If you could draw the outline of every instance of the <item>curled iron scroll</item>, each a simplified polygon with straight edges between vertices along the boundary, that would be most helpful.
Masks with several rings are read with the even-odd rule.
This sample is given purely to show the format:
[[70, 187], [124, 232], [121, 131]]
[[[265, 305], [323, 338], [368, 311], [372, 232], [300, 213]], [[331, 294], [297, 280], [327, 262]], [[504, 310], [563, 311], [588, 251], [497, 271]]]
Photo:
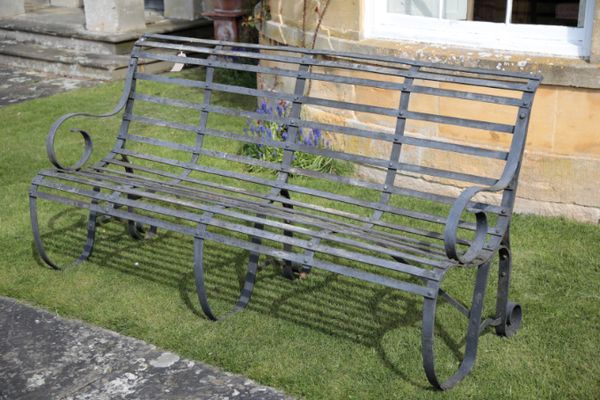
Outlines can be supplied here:
[[47, 143], [47, 152], [50, 162], [57, 168], [63, 170], [77, 170], [81, 168], [87, 161], [91, 155], [93, 150], [93, 143], [91, 138], [88, 132], [80, 129], [71, 129], [70, 132], [79, 132], [84, 139], [85, 146], [83, 155], [81, 157], [76, 163], [70, 166], [65, 166], [59, 162], [54, 149], [54, 144], [55, 132], [51, 132], [54, 134], [49, 135]]
[[57, 168], [63, 170], [77, 170], [84, 166], [91, 154], [93, 149], [93, 145], [91, 137], [88, 132], [80, 129], [71, 129], [71, 132], [79, 132], [84, 139], [85, 145], [84, 151], [82, 157], [74, 164], [70, 166], [65, 166], [59, 162], [54, 148], [54, 144], [57, 132], [64, 122], [74, 117], [82, 117], [105, 118], [114, 116], [120, 112], [126, 105], [132, 85], [132, 78], [136, 63], [132, 63], [129, 68], [128, 75], [121, 97], [118, 103], [111, 112], [104, 114], [76, 113], [71, 113], [61, 116], [51, 127], [46, 140], [46, 147], [48, 156], [51, 163]]
[[[461, 255], [457, 249], [457, 232], [462, 213], [467, 209], [467, 206], [475, 195], [487, 189], [480, 187], [471, 187], [464, 190], [452, 206], [444, 232], [444, 236], [445, 248], [447, 256], [464, 264], [470, 264], [478, 258], [486, 242], [488, 227], [487, 215], [483, 210], [474, 212], [476, 219], [476, 224], [475, 237], [466, 252]], [[486, 260], [477, 260], [481, 262]]]

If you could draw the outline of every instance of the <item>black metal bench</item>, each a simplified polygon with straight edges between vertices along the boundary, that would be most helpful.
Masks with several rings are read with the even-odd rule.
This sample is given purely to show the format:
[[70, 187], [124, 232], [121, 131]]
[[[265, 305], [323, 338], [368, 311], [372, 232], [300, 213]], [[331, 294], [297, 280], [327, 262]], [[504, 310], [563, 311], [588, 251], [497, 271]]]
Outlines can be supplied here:
[[[104, 115], [72, 114], [63, 116], [51, 127], [46, 146], [53, 168], [37, 174], [30, 189], [30, 210], [35, 243], [42, 260], [57, 269], [44, 250], [38, 229], [36, 200], [44, 199], [90, 210], [86, 244], [77, 262], [90, 258], [99, 215], [127, 220], [130, 234], [135, 238], [156, 234], [158, 228], [193, 236], [196, 286], [201, 308], [210, 319], [217, 319], [208, 303], [204, 282], [203, 253], [204, 241], [215, 241], [249, 251], [249, 261], [244, 285], [234, 312], [249, 304], [260, 254], [285, 260], [283, 271], [289, 278], [316, 268], [411, 293], [424, 298], [422, 342], [423, 364], [430, 383], [440, 389], [450, 388], [464, 377], [474, 365], [480, 332], [491, 325], [499, 335], [510, 336], [520, 327], [521, 307], [508, 300], [511, 263], [509, 228], [533, 98], [542, 78], [529, 74], [466, 68], [379, 56], [245, 44], [147, 34], [134, 47], [122, 97], [112, 113]], [[82, 158], [73, 166], [63, 166], [55, 154], [54, 143], [59, 127], [71, 117], [109, 117], [125, 111], [113, 150], [97, 164], [85, 165], [93, 150], [89, 133], [75, 128], [86, 140]], [[436, 305], [440, 297], [456, 308], [469, 319], [464, 358], [457, 373], [444, 381], [438, 379], [434, 366], [434, 329]], [[379, 174], [381, 180], [336, 175], [298, 167], [293, 162], [301, 152], [328, 157], [355, 164], [355, 172]], [[441, 289], [442, 280], [453, 267], [474, 267], [477, 274], [470, 308]], [[210, 118], [220, 115], [231, 119], [249, 119], [286, 128], [284, 140], [214, 128]], [[138, 65], [140, 58], [203, 67], [206, 75], [202, 80], [145, 73]], [[267, 113], [238, 109], [213, 102], [217, 93], [266, 99], [268, 105], [286, 101], [290, 111]], [[492, 257], [497, 253], [501, 256], [495, 317], [482, 320], [483, 301]], [[224, 150], [231, 143], [268, 145], [283, 153], [279, 163]], [[215, 71], [250, 71], [258, 74], [259, 89], [215, 81]], [[317, 128], [333, 142], [332, 146], [319, 146], [297, 139]], [[197, 101], [181, 100], [172, 87], [197, 94]], [[156, 118], [153, 107], [170, 110], [168, 120]], [[184, 110], [196, 116], [192, 122], [176, 119]], [[164, 94], [145, 92], [144, 86], [166, 88]], [[437, 190], [454, 186], [456, 197]], [[469, 116], [448, 115], [448, 110], [465, 111]], [[498, 116], [502, 121], [483, 120], [480, 116]], [[472, 165], [491, 170], [472, 173]], [[485, 146], [485, 138], [497, 140], [493, 146]], [[500, 110], [484, 114], [485, 107]]]

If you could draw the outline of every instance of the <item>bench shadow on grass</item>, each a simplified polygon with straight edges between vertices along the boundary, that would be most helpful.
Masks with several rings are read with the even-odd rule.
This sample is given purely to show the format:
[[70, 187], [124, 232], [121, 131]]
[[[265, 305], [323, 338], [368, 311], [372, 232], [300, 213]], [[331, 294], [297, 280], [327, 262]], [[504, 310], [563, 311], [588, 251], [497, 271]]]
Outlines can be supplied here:
[[[269, 258], [262, 255], [256, 285], [248, 310], [291, 322], [298, 325], [374, 349], [384, 366], [400, 378], [416, 387], [430, 389], [423, 381], [416, 381], [407, 375], [399, 366], [406, 366], [405, 359], [397, 363], [386, 348], [384, 338], [390, 331], [401, 329], [412, 330], [406, 334], [419, 335], [416, 343], [420, 343], [422, 301], [418, 298], [398, 291], [349, 279], [332, 273], [314, 271], [304, 280], [289, 281], [281, 276], [279, 266]], [[94, 250], [91, 260], [94, 264], [178, 290], [182, 301], [198, 318], [205, 318], [198, 304], [194, 284], [192, 239], [172, 232], [160, 231], [158, 236], [150, 240], [132, 240], [126, 232], [125, 222], [99, 222]], [[249, 252], [231, 248], [212, 242], [206, 242], [205, 254], [206, 283], [211, 303], [218, 314], [224, 314], [235, 302], [243, 285]], [[78, 257], [85, 241], [86, 217], [66, 224], [59, 222], [70, 213], [70, 209], [53, 215], [41, 236], [49, 253], [65, 259]], [[465, 338], [456, 340], [436, 321], [437, 336], [456, 361], [461, 360]], [[37, 264], [45, 266], [39, 257], [32, 240], [32, 251]]]

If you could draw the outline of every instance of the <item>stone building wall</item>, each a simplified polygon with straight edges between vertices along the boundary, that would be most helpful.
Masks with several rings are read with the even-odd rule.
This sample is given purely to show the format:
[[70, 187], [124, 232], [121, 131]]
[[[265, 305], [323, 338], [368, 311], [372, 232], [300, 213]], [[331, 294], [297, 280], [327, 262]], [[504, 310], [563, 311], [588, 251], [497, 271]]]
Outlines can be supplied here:
[[[594, 63], [600, 59], [600, 7], [597, 7], [591, 62], [579, 59], [557, 58], [475, 50], [385, 40], [361, 39], [361, 0], [331, 0], [323, 19], [315, 48], [394, 55], [406, 58], [446, 62], [459, 65], [488, 67], [510, 70], [542, 72], [545, 80], [535, 99], [516, 206], [518, 212], [565, 216], [579, 220], [598, 223], [600, 219], [600, 65]], [[324, 1], [308, 0], [306, 18], [303, 18], [303, 2], [270, 0], [271, 19], [262, 28], [262, 40], [267, 42], [309, 47], [312, 42], [317, 18]], [[349, 101], [360, 99], [369, 103], [389, 107], [396, 107], [399, 99], [374, 89], [352, 88], [313, 82], [310, 94]], [[502, 137], [493, 133], [477, 135], [455, 127], [443, 126], [438, 128], [414, 122], [406, 128], [414, 134], [450, 141], [459, 141], [464, 138], [489, 147], [502, 146]], [[477, 105], [466, 108], [452, 99], [415, 98], [410, 103], [417, 111], [436, 110], [445, 114], [466, 117], [471, 113], [479, 118], [502, 118], [502, 111], [484, 110]], [[346, 124], [392, 129], [393, 122], [354, 113], [332, 114], [325, 109], [307, 108], [303, 111], [326, 121], [343, 119]], [[411, 155], [425, 164], [446, 165], [460, 165], [463, 171], [472, 173], [491, 166], [475, 162], [466, 162], [458, 156], [450, 156], [446, 153], [423, 149]], [[365, 143], [363, 139], [335, 141], [335, 146], [355, 152], [381, 156], [388, 154], [388, 149], [379, 144]], [[435, 186], [441, 191], [457, 193], [461, 187], [441, 185], [439, 181], [411, 178], [413, 185]], [[376, 172], [364, 170], [360, 172], [372, 179], [379, 179]], [[286, 82], [262, 81], [263, 86], [286, 85]], [[304, 22], [306, 34], [301, 30]]]

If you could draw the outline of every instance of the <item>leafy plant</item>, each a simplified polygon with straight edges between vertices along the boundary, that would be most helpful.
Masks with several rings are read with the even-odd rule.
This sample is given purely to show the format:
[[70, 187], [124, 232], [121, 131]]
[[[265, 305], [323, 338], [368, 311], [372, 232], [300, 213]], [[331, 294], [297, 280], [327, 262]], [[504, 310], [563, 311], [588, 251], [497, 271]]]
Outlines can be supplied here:
[[[248, 119], [243, 129], [245, 135], [261, 139], [259, 143], [243, 143], [239, 154], [274, 163], [281, 163], [283, 158], [283, 149], [269, 145], [268, 143], [289, 141], [304, 146], [326, 149], [330, 149], [331, 145], [320, 129], [302, 128], [296, 131], [293, 138], [289, 138], [290, 132], [288, 126], [274, 121], [257, 119], [253, 120]], [[340, 175], [347, 175], [353, 172], [352, 163], [325, 156], [300, 151], [295, 151], [292, 165], [298, 168]], [[265, 115], [275, 115], [281, 118], [290, 116], [290, 103], [284, 100], [279, 100], [274, 108], [263, 100], [256, 112]], [[262, 167], [249, 166], [249, 170], [256, 170]]]

